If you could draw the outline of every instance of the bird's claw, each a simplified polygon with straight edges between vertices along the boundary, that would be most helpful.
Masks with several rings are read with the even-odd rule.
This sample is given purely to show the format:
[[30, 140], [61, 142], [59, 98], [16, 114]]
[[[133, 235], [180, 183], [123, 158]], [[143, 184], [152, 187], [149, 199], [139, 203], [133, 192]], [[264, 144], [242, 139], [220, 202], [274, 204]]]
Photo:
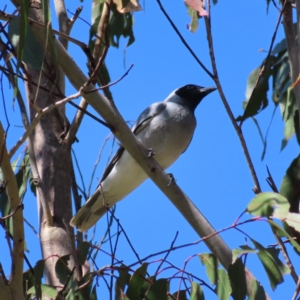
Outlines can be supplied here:
[[149, 148], [148, 151], [148, 158], [149, 158], [155, 155], [155, 153], [152, 148]]
[[176, 179], [174, 177], [172, 173], [171, 173], [166, 174], [170, 177], [170, 180], [167, 186], [171, 186], [169, 185], [174, 184], [176, 183]]

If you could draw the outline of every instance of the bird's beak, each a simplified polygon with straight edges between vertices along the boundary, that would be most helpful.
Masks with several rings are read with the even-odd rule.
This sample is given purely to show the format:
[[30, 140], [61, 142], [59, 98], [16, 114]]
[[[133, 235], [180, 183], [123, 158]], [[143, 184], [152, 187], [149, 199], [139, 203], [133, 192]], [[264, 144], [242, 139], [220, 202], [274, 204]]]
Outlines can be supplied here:
[[209, 87], [207, 88], [201, 88], [200, 91], [203, 96], [206, 96], [217, 89], [216, 87]]

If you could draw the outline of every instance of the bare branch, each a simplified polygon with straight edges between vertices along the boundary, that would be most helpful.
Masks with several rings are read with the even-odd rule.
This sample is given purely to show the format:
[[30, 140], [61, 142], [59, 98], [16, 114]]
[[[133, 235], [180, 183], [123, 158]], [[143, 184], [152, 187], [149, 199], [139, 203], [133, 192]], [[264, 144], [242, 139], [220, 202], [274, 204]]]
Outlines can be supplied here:
[[2, 221], [6, 220], [10, 218], [16, 213], [18, 209], [22, 208], [23, 210], [23, 206], [24, 207], [22, 203], [20, 203], [15, 210], [11, 213], [3, 217], [0, 217], [0, 221]]
[[23, 215], [22, 210], [15, 211], [20, 203], [18, 191], [18, 187], [16, 179], [10, 163], [5, 143], [5, 133], [2, 126], [0, 121], [0, 147], [2, 154], [0, 164], [3, 173], [4, 179], [7, 183], [6, 187], [7, 195], [9, 199], [11, 208], [15, 212], [12, 216], [13, 228], [13, 251], [11, 277], [9, 283], [11, 289], [12, 299], [24, 299], [23, 290], [23, 274], [24, 252], [24, 238]]
[[42, 116], [56, 108], [67, 103], [68, 102], [81, 96], [81, 88], [79, 92], [75, 94], [58, 101], [51, 105], [43, 109], [40, 109], [33, 120], [32, 120], [31, 124], [27, 129], [25, 133], [19, 140], [12, 148], [9, 152], [9, 158], [10, 158], [14, 155], [21, 145], [25, 142], [32, 132], [39, 122], [42, 117]]
[[162, 5], [160, 0], [157, 0], [157, 2], [160, 8], [167, 19], [174, 30], [177, 34], [184, 45], [195, 59], [197, 62], [209, 76], [210, 78], [214, 80], [214, 76], [205, 66], [200, 60], [188, 44], [183, 37], [172, 20], [167, 13]]
[[226, 98], [221, 85], [218, 74], [216, 62], [213, 45], [213, 41], [211, 28], [210, 17], [205, 17], [205, 23], [206, 27], [209, 50], [214, 76], [214, 80], [219, 92], [222, 101], [228, 115], [237, 134], [240, 140], [243, 151], [254, 182], [254, 186], [253, 191], [257, 193], [261, 192], [260, 184], [253, 164], [247, 146], [245, 139], [243, 135], [242, 130], [238, 125]]
[[[297, 79], [300, 73], [300, 67], [299, 65], [300, 61], [299, 56], [300, 54], [298, 44], [299, 46], [300, 36], [299, 37], [300, 31], [300, 1], [298, 0], [296, 1], [297, 13], [297, 27], [296, 32], [293, 22], [293, 11], [291, 3], [288, 1], [285, 3], [283, 11], [283, 23], [286, 40], [291, 74], [292, 82], [296, 82]], [[300, 112], [300, 85], [296, 85], [293, 89], [295, 93], [297, 106]]]
[[294, 294], [292, 298], [292, 300], [296, 300], [298, 295], [299, 295], [300, 289], [300, 276], [299, 279], [298, 279]]
[[87, 92], [86, 93], [86, 94], [101, 90], [102, 90], [108, 87], [115, 85], [125, 78], [129, 73], [133, 67], [134, 65], [135, 64], [131, 64], [131, 65], [127, 71], [118, 79], [115, 81], [108, 84], [104, 86], [102, 86], [98, 88], [91, 90]]
[[[92, 74], [90, 77], [89, 82], [92, 82], [96, 77], [101, 86], [103, 82], [100, 75], [99, 69], [103, 64], [107, 54], [109, 46], [108, 38], [107, 37], [108, 23], [110, 11], [108, 3], [104, 2], [101, 17], [97, 29], [97, 38], [95, 42], [94, 50], [93, 55], [93, 60], [98, 61], [97, 65], [94, 69]], [[87, 109], [88, 104], [84, 98], [80, 102], [80, 106], [83, 110], [78, 110], [74, 119], [69, 129], [66, 139], [69, 143], [73, 141], [78, 130], [80, 126], [84, 116], [83, 111]], [[108, 87], [104, 86], [103, 89], [109, 99], [109, 94]]]
[[[9, 286], [5, 283], [5, 279], [2, 274], [1, 276], [0, 274], [0, 283], [1, 297], [3, 297], [3, 299], [12, 300], [14, 300], [13, 296], [10, 291]], [[1, 269], [1, 265], [0, 267]]]

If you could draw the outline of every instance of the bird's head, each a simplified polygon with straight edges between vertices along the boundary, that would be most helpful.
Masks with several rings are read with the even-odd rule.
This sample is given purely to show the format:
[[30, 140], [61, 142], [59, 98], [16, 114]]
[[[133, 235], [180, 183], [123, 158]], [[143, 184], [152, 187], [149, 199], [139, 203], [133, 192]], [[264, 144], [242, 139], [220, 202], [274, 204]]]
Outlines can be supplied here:
[[169, 97], [169, 101], [181, 102], [182, 104], [187, 106], [192, 110], [194, 111], [203, 98], [216, 89], [215, 87], [210, 87], [206, 88], [201, 86], [190, 84], [189, 84], [175, 90]]

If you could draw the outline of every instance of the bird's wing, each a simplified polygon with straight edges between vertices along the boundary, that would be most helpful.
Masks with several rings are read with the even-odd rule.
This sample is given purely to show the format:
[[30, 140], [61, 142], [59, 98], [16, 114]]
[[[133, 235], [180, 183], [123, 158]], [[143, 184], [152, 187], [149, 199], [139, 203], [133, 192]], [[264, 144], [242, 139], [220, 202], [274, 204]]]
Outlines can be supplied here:
[[[137, 120], [131, 129], [134, 134], [136, 135], [144, 128], [149, 124], [152, 119], [158, 115], [166, 108], [166, 104], [162, 102], [158, 102], [151, 105], [141, 113]], [[122, 155], [125, 149], [121, 145], [105, 170], [101, 180], [102, 183], [110, 173], [113, 168]]]
[[162, 102], [158, 102], [154, 103], [142, 112], [135, 123], [132, 128], [133, 133], [136, 135], [144, 128], [149, 124], [151, 120], [162, 112], [166, 107], [166, 103]]

